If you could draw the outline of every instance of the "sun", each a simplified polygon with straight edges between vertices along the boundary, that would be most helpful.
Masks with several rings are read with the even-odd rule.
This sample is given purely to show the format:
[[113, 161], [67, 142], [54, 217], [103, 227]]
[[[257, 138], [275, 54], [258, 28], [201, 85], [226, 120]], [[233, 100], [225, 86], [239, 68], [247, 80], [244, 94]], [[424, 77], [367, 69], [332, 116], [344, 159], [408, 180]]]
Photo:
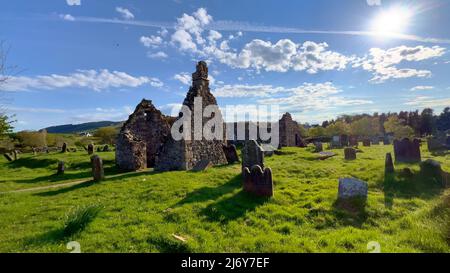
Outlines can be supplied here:
[[399, 33], [403, 33], [406, 29], [413, 14], [412, 11], [405, 7], [393, 7], [393, 8], [381, 12], [375, 19], [372, 24], [372, 31], [373, 31], [379, 34]]

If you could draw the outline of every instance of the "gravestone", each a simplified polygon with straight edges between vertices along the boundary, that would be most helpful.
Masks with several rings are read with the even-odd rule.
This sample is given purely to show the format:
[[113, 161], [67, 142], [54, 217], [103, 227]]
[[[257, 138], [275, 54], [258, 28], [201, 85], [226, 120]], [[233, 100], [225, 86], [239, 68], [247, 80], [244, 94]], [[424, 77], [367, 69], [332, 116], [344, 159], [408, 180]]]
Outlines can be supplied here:
[[318, 159], [321, 160], [325, 160], [332, 157], [336, 156], [336, 153], [331, 152], [327, 152], [324, 151], [320, 152], [317, 154], [319, 155]]
[[353, 148], [352, 148], [349, 147], [344, 149], [345, 160], [356, 160], [356, 150]]
[[355, 136], [349, 136], [349, 146], [358, 146], [358, 138]]
[[96, 182], [102, 181], [104, 178], [104, 171], [102, 159], [97, 155], [95, 155], [91, 157], [92, 170], [93, 180]]
[[340, 136], [333, 136], [331, 141], [330, 143], [330, 147], [333, 148], [338, 148], [342, 147], [341, 145]]
[[109, 145], [105, 145], [103, 148], [103, 152], [109, 152], [110, 150], [110, 149]]
[[338, 198], [341, 199], [345, 199], [358, 197], [365, 198], [366, 200], [368, 193], [368, 186], [367, 182], [352, 178], [339, 178]]
[[62, 145], [61, 151], [62, 153], [66, 153], [67, 151], [67, 143], [64, 142]]
[[252, 168], [255, 165], [257, 165], [264, 169], [264, 153], [262, 147], [254, 140], [246, 140], [244, 146], [242, 150], [242, 167]]
[[243, 171], [243, 178], [244, 182], [243, 185], [244, 191], [257, 196], [262, 197], [273, 197], [273, 183], [272, 172], [270, 168], [266, 168], [264, 171], [259, 165], [255, 165], [250, 169], [244, 166]]
[[370, 139], [365, 138], [364, 140], [363, 138], [363, 146], [366, 147], [370, 147], [371, 145], [371, 143]]
[[340, 145], [341, 147], [345, 147], [349, 146], [349, 136], [344, 134], [345, 135], [340, 135]]
[[443, 187], [445, 188], [448, 184], [448, 174], [444, 171], [442, 169], [441, 164], [437, 161], [432, 159], [428, 159], [425, 161], [421, 162], [420, 166], [420, 170], [423, 177], [425, 177], [429, 179], [432, 179], [438, 183]]
[[37, 149], [33, 147], [32, 149], [33, 155], [37, 155]]
[[421, 161], [420, 142], [417, 138], [412, 141], [407, 138], [405, 138], [401, 140], [395, 140], [394, 143], [394, 149], [395, 161], [398, 162], [403, 162], [410, 163], [419, 162]]
[[269, 157], [274, 155], [274, 151], [277, 150], [276, 148], [269, 144], [262, 144], [260, 145], [263, 151], [264, 155], [265, 156]]
[[63, 175], [65, 170], [65, 163], [63, 161], [59, 161], [58, 163], [57, 170], [57, 175]]
[[228, 145], [224, 144], [223, 146], [223, 150], [225, 154], [228, 164], [232, 164], [240, 161], [237, 153], [236, 146], [232, 144]]
[[92, 155], [94, 152], [94, 146], [92, 143], [88, 145], [87, 150], [89, 155]]
[[385, 173], [394, 173], [395, 171], [395, 170], [391, 153], [386, 153], [385, 164]]
[[19, 157], [19, 152], [16, 150], [13, 151], [13, 156], [14, 160], [18, 160], [20, 156]]
[[315, 145], [315, 149], [314, 152], [318, 153], [323, 151], [323, 146], [322, 142], [317, 142], [313, 145]]
[[377, 135], [376, 137], [372, 137], [371, 142], [372, 145], [379, 145], [380, 143], [380, 139]]
[[98, 146], [96, 150], [98, 151], [96, 152], [102, 152], [102, 151], [101, 147]]
[[6, 159], [10, 162], [14, 160], [13, 159], [8, 153], [4, 153], [6, 154], [3, 154]]
[[428, 150], [431, 152], [438, 151], [446, 150], [450, 147], [448, 147], [446, 142], [446, 138], [441, 136], [442, 137], [436, 137], [428, 138], [427, 141]]
[[200, 171], [204, 171], [213, 166], [213, 165], [209, 160], [205, 159], [198, 162], [192, 169], [192, 170], [196, 172]]

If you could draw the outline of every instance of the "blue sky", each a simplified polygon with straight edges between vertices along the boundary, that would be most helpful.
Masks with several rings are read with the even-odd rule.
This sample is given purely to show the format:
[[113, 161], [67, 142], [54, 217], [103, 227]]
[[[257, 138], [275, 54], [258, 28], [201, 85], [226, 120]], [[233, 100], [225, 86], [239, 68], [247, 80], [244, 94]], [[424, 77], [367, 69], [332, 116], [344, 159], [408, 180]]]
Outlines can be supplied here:
[[189, 87], [190, 76], [198, 60], [206, 60], [209, 64], [212, 90], [221, 106], [234, 105], [247, 109], [247, 105], [278, 105], [283, 112], [290, 111], [298, 121], [312, 123], [335, 117], [340, 114], [383, 112], [420, 109], [431, 107], [439, 112], [446, 106], [450, 106], [450, 29], [450, 0], [406, 1], [368, 0], [262, 1], [188, 1], [184, 0], [138, 1], [51, 0], [45, 1], [1, 0], [0, 19], [0, 38], [9, 46], [8, 63], [18, 67], [8, 83], [0, 87], [6, 98], [8, 111], [16, 115], [16, 130], [37, 129], [53, 125], [105, 120], [124, 120], [142, 98], [151, 99], [157, 107], [169, 114], [173, 107], [181, 103]]

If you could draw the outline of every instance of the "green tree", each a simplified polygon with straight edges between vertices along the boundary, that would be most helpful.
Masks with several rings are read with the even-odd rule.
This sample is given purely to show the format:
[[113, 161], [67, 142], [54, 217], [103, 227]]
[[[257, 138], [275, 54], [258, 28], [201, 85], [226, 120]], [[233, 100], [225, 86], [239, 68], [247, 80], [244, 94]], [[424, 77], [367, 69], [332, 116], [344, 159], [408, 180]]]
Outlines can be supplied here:
[[396, 138], [401, 139], [399, 138], [411, 137], [414, 135], [414, 131], [410, 126], [406, 125], [405, 126], [401, 120], [400, 120], [398, 116], [392, 116], [388, 118], [388, 119], [384, 124], [385, 131], [388, 133], [393, 133]]
[[28, 147], [43, 147], [47, 146], [46, 132], [37, 132], [23, 131], [18, 133], [17, 132], [17, 137], [22, 145]]
[[318, 137], [325, 136], [325, 129], [323, 127], [319, 126], [315, 127], [313, 127], [308, 130], [308, 135], [311, 137]]
[[347, 134], [349, 133], [349, 128], [348, 124], [343, 121], [339, 120], [334, 123], [329, 125], [325, 130], [325, 134], [330, 137], [333, 136]]
[[350, 132], [352, 135], [366, 137], [374, 136], [380, 133], [379, 124], [379, 119], [377, 118], [373, 118], [366, 116], [362, 118], [351, 123], [350, 128]]
[[113, 144], [118, 134], [118, 129], [114, 127], [104, 127], [97, 129], [93, 136], [100, 138], [103, 144]]
[[427, 108], [423, 110], [420, 116], [420, 134], [423, 135], [428, 135], [432, 134], [436, 127], [436, 122], [435, 118], [433, 114], [433, 109]]
[[438, 130], [443, 131], [450, 130], [450, 107], [446, 107], [443, 111], [438, 117], [436, 123], [436, 125]]

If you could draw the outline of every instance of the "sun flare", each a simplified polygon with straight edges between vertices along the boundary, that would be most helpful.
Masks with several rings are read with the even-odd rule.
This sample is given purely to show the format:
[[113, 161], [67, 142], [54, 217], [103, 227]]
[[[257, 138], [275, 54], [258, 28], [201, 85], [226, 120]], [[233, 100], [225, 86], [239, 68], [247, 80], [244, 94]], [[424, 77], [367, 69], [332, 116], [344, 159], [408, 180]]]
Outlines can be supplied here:
[[396, 33], [403, 33], [406, 29], [413, 14], [412, 11], [407, 8], [403, 7], [395, 7], [388, 10], [383, 11], [377, 16], [373, 22], [372, 26], [372, 30], [379, 34]]

